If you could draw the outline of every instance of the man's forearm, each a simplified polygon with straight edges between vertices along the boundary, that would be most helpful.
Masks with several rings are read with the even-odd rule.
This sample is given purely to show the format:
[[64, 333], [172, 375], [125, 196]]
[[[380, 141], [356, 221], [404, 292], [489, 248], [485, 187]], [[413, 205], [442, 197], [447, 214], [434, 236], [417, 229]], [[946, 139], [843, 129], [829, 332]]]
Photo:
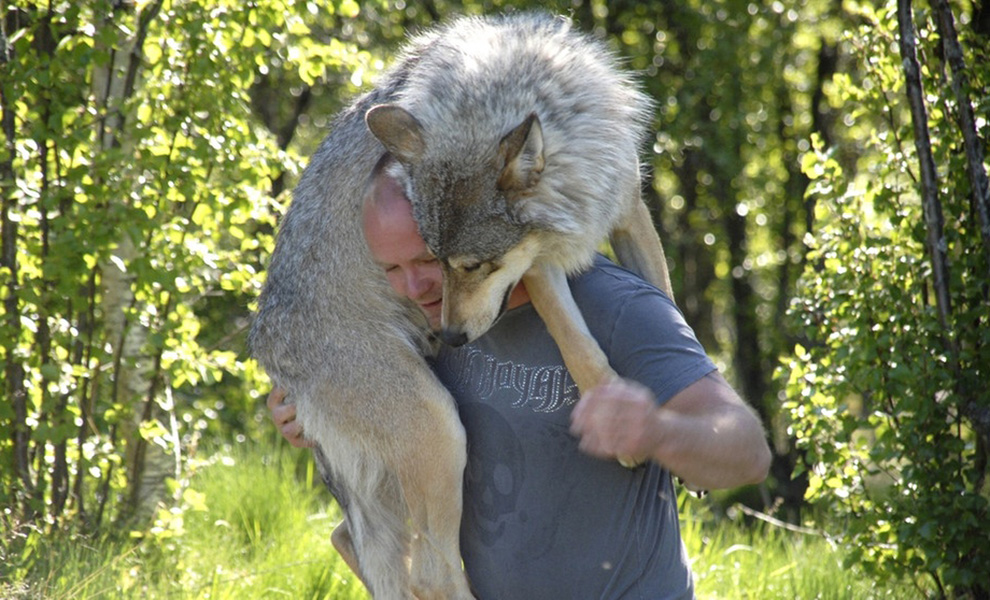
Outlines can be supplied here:
[[[750, 409], [743, 404], [719, 402], [706, 411], [692, 411], [686, 414], [660, 406], [654, 413], [657, 443], [651, 458], [666, 467], [693, 488], [704, 489], [723, 489], [761, 482], [767, 475], [771, 457], [760, 422]], [[698, 402], [710, 402], [704, 398]]]
[[617, 379], [592, 389], [581, 398], [572, 414], [571, 432], [579, 438], [582, 451], [606, 459], [625, 457], [641, 461], [651, 459], [663, 465], [694, 488], [705, 489], [727, 488], [763, 481], [769, 468], [770, 452], [759, 419], [716, 371], [687, 387], [662, 406], [658, 406], [651, 390], [633, 381]]

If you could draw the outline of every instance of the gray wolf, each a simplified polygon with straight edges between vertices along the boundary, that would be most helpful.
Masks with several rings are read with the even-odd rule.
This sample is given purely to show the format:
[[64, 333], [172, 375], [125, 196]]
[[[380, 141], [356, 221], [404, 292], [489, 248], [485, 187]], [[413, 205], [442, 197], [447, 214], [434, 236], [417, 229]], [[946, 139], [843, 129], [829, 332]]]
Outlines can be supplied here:
[[459, 555], [460, 492], [466, 455], [464, 435], [452, 399], [424, 362], [434, 343], [418, 308], [394, 294], [370, 256], [361, 231], [361, 204], [369, 173], [386, 149], [400, 159], [402, 179], [424, 238], [444, 266], [444, 338], [457, 343], [479, 336], [497, 317], [507, 292], [521, 277], [582, 390], [602, 380], [609, 372], [607, 360], [591, 338], [566, 287], [565, 275], [590, 264], [595, 244], [609, 232], [621, 261], [666, 282], [666, 271], [657, 237], [639, 195], [638, 145], [642, 142], [650, 106], [603, 46], [572, 30], [566, 21], [535, 14], [500, 18], [461, 19], [413, 39], [377, 87], [339, 114], [296, 187], [292, 204], [282, 220], [250, 338], [253, 355], [297, 406], [297, 417], [312, 440], [322, 474], [346, 514], [334, 543], [355, 555], [362, 579], [376, 598], [471, 598]]
[[566, 285], [566, 276], [588, 268], [601, 241], [608, 235], [621, 262], [672, 296], [663, 248], [640, 194], [639, 152], [647, 133], [652, 104], [605, 46], [573, 31], [566, 21], [545, 17], [511, 18], [501, 24], [480, 20], [463, 22], [435, 40], [427, 51], [416, 56], [416, 67], [395, 101], [372, 108], [367, 115], [368, 126], [400, 163], [391, 174], [402, 181], [426, 244], [439, 260], [443, 273], [442, 337], [448, 344], [461, 345], [482, 335], [504, 311], [509, 292], [523, 279], [536, 308], [557, 343], [580, 390], [586, 390], [612, 375], [606, 358], [591, 337]]
[[[361, 207], [368, 177], [384, 150], [365, 125], [364, 116], [370, 106], [396, 97], [395, 79], [361, 97], [335, 118], [331, 131], [315, 153], [294, 191], [294, 198], [281, 223], [249, 340], [253, 355], [266, 370], [275, 386], [285, 389], [308, 438], [313, 440], [320, 473], [345, 513], [344, 523], [334, 533], [334, 544], [357, 571], [374, 598], [472, 598], [461, 564], [458, 535], [461, 513], [461, 492], [466, 455], [464, 434], [451, 397], [426, 364], [424, 357], [432, 349], [427, 323], [419, 308], [395, 295], [371, 257], [362, 234]], [[401, 82], [404, 67], [400, 64], [391, 76]]]

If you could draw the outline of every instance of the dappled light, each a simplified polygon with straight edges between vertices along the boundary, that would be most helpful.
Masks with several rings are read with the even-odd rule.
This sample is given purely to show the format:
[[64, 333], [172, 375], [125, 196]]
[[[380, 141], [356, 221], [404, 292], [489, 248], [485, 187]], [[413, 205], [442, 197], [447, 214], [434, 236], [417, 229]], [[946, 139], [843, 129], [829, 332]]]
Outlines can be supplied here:
[[263, 587], [294, 598], [366, 598], [368, 594], [330, 546], [329, 533], [339, 516], [307, 453], [277, 441], [263, 401], [272, 385], [250, 356], [246, 339], [280, 223], [300, 174], [343, 106], [374, 83], [407, 35], [455, 15], [538, 8], [569, 15], [580, 29], [602, 36], [635, 73], [654, 103], [652, 129], [641, 151], [645, 199], [664, 244], [677, 306], [716, 365], [759, 415], [775, 455], [765, 483], [705, 497], [680, 495], [681, 521], [700, 598], [987, 597], [990, 443], [990, 201], [986, 159], [990, 98], [990, 9], [982, 3], [949, 4], [944, 0], [727, 2], [477, 1], [233, 0], [22, 2], [0, 4], [0, 191], [3, 203], [0, 266], [0, 429], [0, 597], [250, 597]]

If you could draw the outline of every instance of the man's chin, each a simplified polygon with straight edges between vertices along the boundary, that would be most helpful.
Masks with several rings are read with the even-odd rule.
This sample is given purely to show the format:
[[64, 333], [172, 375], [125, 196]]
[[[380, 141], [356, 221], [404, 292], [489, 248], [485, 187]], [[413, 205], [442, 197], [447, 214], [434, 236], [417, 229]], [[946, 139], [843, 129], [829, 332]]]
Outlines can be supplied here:
[[423, 310], [424, 314], [427, 319], [431, 331], [435, 332], [439, 332], [441, 328], [441, 314], [439, 309], [434, 312]]

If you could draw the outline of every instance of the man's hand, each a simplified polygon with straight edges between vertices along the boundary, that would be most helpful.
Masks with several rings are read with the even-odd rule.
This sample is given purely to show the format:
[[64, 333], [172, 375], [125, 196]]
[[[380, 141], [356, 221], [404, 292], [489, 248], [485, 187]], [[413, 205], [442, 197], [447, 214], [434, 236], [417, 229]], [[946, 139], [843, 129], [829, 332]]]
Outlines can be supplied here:
[[571, 414], [571, 433], [580, 439], [579, 449], [588, 454], [606, 459], [617, 458], [635, 464], [652, 457], [659, 442], [656, 421], [663, 416], [658, 414], [659, 408], [651, 391], [637, 382], [621, 379], [616, 379], [595, 387], [584, 394]]
[[299, 448], [313, 447], [313, 442], [304, 438], [302, 425], [296, 419], [296, 408], [294, 404], [284, 402], [287, 393], [280, 388], [273, 388], [267, 399], [267, 405], [271, 413], [272, 419], [282, 436], [293, 446]]
[[593, 388], [584, 394], [571, 414], [571, 433], [579, 438], [581, 450], [596, 457], [656, 461], [685, 481], [691, 489], [723, 489], [761, 482], [766, 478], [772, 457], [760, 420], [718, 373], [713, 371], [676, 394], [662, 406], [656, 405], [652, 391], [629, 380], [615, 380]]

